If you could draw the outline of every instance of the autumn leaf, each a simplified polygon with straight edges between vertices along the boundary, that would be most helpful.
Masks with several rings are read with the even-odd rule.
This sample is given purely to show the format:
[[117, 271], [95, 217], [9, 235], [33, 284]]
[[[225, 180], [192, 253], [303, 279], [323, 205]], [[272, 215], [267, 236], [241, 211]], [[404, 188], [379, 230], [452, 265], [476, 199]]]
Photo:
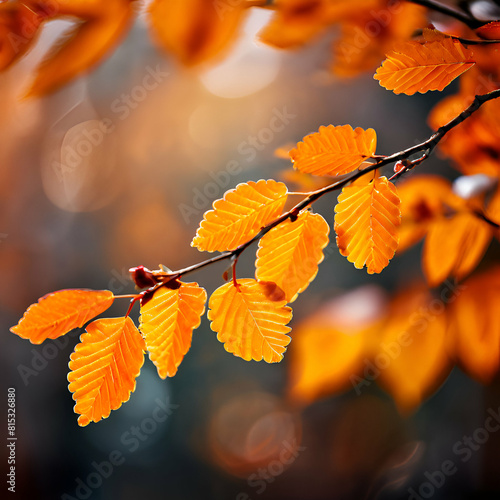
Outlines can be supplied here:
[[74, 409], [75, 413], [80, 414], [78, 421], [79, 426], [85, 426], [92, 421], [97, 422], [109, 416], [111, 410], [117, 409], [130, 398], [130, 393], [135, 390], [136, 380], [144, 361], [144, 355], [145, 343], [130, 317], [99, 319], [88, 325], [87, 330], [81, 337], [81, 343], [77, 344], [70, 358], [69, 367], [71, 371], [68, 375], [69, 389], [73, 394], [73, 398], [76, 402]]
[[220, 251], [233, 250], [257, 234], [261, 228], [279, 216], [281, 213], [287, 198], [287, 188], [285, 184], [271, 180], [260, 180], [258, 181], [239, 184], [235, 189], [226, 192], [223, 199], [216, 200], [213, 204], [214, 210], [206, 212], [191, 245], [202, 251]]
[[288, 220], [268, 232], [260, 241], [256, 264], [256, 278], [261, 281], [268, 281], [275, 282], [285, 293], [287, 302], [293, 302], [299, 293], [303, 292], [315, 277], [318, 271], [318, 265], [324, 258], [322, 250], [328, 243], [329, 226], [321, 215], [303, 211], [294, 222]]
[[292, 149], [289, 153], [295, 168], [304, 173], [310, 173], [316, 175], [341, 175], [354, 171], [367, 159], [374, 155], [376, 147], [376, 132], [372, 129], [364, 130], [360, 128], [353, 129], [350, 125], [336, 126], [330, 125], [326, 127], [321, 126], [318, 132], [304, 137], [303, 142], [299, 142], [296, 148]]
[[399, 292], [390, 307], [387, 323], [381, 329], [378, 352], [374, 352], [373, 363], [380, 374], [378, 380], [382, 386], [393, 396], [399, 408], [406, 413], [413, 410], [426, 398], [435, 391], [452, 370], [452, 362], [447, 350], [447, 316], [445, 305], [429, 296], [427, 291], [415, 288]]
[[429, 227], [427, 236], [424, 245], [422, 263], [425, 276], [430, 286], [436, 286], [450, 276], [461, 279], [471, 272], [477, 265], [490, 243], [492, 235], [492, 229], [487, 223], [471, 213], [464, 212], [456, 214], [450, 218], [444, 217], [435, 220]]
[[84, 1], [69, 2], [62, 0], [53, 0], [57, 3], [54, 8], [57, 18], [69, 16], [76, 18], [74, 26], [57, 41], [49, 53], [36, 70], [36, 75], [28, 94], [32, 96], [44, 95], [57, 89], [69, 81], [87, 71], [103, 58], [118, 42], [125, 34], [131, 25], [134, 14], [133, 6], [135, 2], [130, 0]]
[[482, 38], [490, 40], [496, 40], [500, 39], [500, 21], [493, 21], [480, 27], [475, 30], [476, 34]]
[[147, 349], [151, 360], [156, 365], [160, 378], [172, 377], [176, 374], [178, 367], [189, 349], [191, 344], [193, 330], [200, 325], [201, 316], [204, 312], [207, 296], [205, 290], [196, 283], [181, 283], [179, 288], [173, 289], [162, 287], [155, 292], [152, 298], [141, 305], [141, 312], [139, 329], [143, 333]]
[[280, 362], [291, 338], [286, 334], [291, 330], [287, 325], [292, 317], [292, 309], [286, 306], [286, 300], [274, 301], [269, 299], [262, 284], [252, 279], [238, 280], [238, 287], [234, 286], [233, 282], [229, 282], [216, 290], [209, 299], [209, 306], [208, 317], [211, 322], [211, 329], [218, 333], [217, 339], [223, 343], [226, 350], [245, 360], [265, 361], [269, 363]]
[[30, 306], [26, 311], [18, 324], [9, 330], [34, 344], [39, 344], [48, 338], [53, 339], [60, 337], [75, 328], [82, 327], [85, 323], [103, 312], [110, 307], [114, 300], [114, 294], [110, 291], [104, 290], [98, 291], [74, 289], [75, 290], [63, 290], [52, 293], [40, 298], [38, 302]]
[[451, 322], [450, 329], [453, 351], [461, 367], [472, 377], [482, 383], [490, 383], [498, 372], [500, 365], [500, 317], [498, 313], [500, 306], [500, 269], [496, 267], [483, 274], [474, 277], [464, 282], [462, 292], [452, 305]]
[[403, 93], [411, 96], [417, 92], [424, 93], [431, 90], [437, 90], [441, 91], [458, 76], [473, 66], [472, 51], [466, 48], [457, 40], [450, 38], [446, 38], [440, 41], [428, 42], [424, 44], [414, 41], [409, 41], [398, 45], [377, 70], [374, 78], [379, 81], [380, 85], [397, 94]]
[[212, 59], [229, 46], [236, 36], [238, 28], [242, 21], [247, 10], [246, 1], [231, 2], [198, 0], [154, 0], [149, 7], [149, 17], [154, 38], [164, 50], [175, 55], [184, 65], [194, 65]]
[[396, 251], [398, 244], [397, 228], [400, 223], [400, 201], [395, 186], [384, 177], [377, 177], [367, 185], [352, 185], [344, 188], [338, 198], [338, 203], [335, 209], [335, 229], [337, 236], [337, 243], [340, 253], [345, 256], [359, 269], [366, 265], [368, 274], [379, 273], [386, 267]]

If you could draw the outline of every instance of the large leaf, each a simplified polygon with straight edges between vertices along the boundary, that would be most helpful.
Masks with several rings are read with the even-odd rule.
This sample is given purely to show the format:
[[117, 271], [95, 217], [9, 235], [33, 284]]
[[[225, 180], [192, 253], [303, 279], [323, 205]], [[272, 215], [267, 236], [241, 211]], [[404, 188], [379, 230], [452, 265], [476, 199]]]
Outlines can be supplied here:
[[118, 42], [125, 34], [133, 21], [133, 1], [128, 0], [86, 1], [69, 2], [61, 0], [57, 0], [54, 9], [56, 18], [69, 16], [77, 18], [75, 25], [57, 41], [45, 59], [36, 70], [36, 76], [29, 92], [30, 95], [42, 95], [55, 90], [77, 76], [87, 71], [103, 58]]
[[220, 251], [233, 250], [257, 234], [263, 226], [269, 223], [280, 215], [287, 198], [287, 188], [285, 184], [271, 180], [261, 180], [257, 181], [239, 184], [236, 188], [225, 193], [224, 198], [213, 202], [213, 210], [206, 212], [195, 237], [191, 245], [202, 251]]
[[434, 221], [429, 227], [423, 250], [423, 267], [424, 273], [430, 286], [436, 286], [450, 276], [460, 279], [464, 277], [474, 269], [482, 257], [492, 237], [492, 228], [485, 222], [470, 213], [463, 212], [454, 215], [450, 218], [442, 217]]
[[328, 244], [329, 226], [321, 215], [305, 211], [292, 223], [289, 219], [270, 231], [260, 240], [256, 264], [256, 279], [263, 281], [270, 281], [276, 283], [285, 293], [287, 302], [292, 302], [298, 294], [305, 290], [309, 284], [315, 277], [318, 271], [318, 265], [324, 258], [322, 249]]
[[211, 321], [211, 329], [218, 333], [217, 337], [219, 341], [223, 343], [226, 350], [248, 361], [252, 359], [258, 361], [264, 360], [269, 363], [280, 362], [291, 338], [286, 334], [291, 330], [286, 326], [292, 318], [292, 309], [286, 306], [286, 300], [273, 301], [267, 297], [265, 285], [252, 279], [239, 279], [237, 288], [230, 282], [217, 289], [210, 298], [208, 316]]
[[152, 26], [153, 35], [163, 49], [175, 55], [183, 64], [194, 65], [213, 58], [218, 55], [220, 51], [228, 47], [237, 34], [237, 29], [243, 19], [247, 6], [244, 1], [233, 2], [198, 0], [154, 0], [149, 7], [149, 16]]
[[335, 209], [335, 229], [337, 236], [337, 243], [340, 253], [343, 255], [359, 269], [366, 265], [368, 274], [381, 272], [387, 265], [397, 249], [398, 243], [397, 228], [400, 223], [400, 201], [395, 186], [384, 177], [377, 177], [367, 185], [359, 185], [355, 184], [344, 188], [338, 198], [338, 203]]
[[348, 173], [356, 169], [367, 159], [374, 155], [376, 148], [376, 132], [372, 129], [353, 128], [349, 125], [337, 126], [330, 125], [326, 127], [321, 126], [318, 132], [304, 137], [303, 142], [299, 142], [296, 148], [291, 150], [289, 154], [294, 163], [294, 167], [304, 173], [310, 173], [316, 175], [340, 175]]
[[415, 41], [411, 41], [399, 44], [378, 69], [374, 77], [384, 87], [389, 90], [393, 90], [396, 94], [403, 93], [410, 96], [417, 92], [424, 93], [431, 90], [441, 91], [458, 76], [473, 66], [472, 51], [466, 48], [456, 39], [448, 38], [438, 41], [428, 42], [424, 44]]
[[85, 323], [103, 312], [110, 307], [114, 299], [113, 292], [105, 290], [97, 291], [75, 289], [73, 290], [64, 290], [52, 293], [40, 298], [38, 302], [29, 307], [17, 325], [9, 329], [14, 333], [25, 339], [29, 339], [34, 344], [41, 344], [46, 338], [55, 339], [76, 328], [82, 327]]
[[73, 398], [76, 402], [74, 409], [75, 413], [80, 414], [78, 421], [79, 425], [84, 426], [92, 421], [96, 422], [109, 416], [111, 410], [117, 409], [130, 398], [130, 393], [135, 390], [136, 380], [144, 361], [144, 341], [132, 320], [128, 317], [97, 320], [88, 325], [87, 330], [81, 337], [81, 343], [77, 344], [69, 362], [70, 373], [68, 375], [69, 389], [73, 394]]
[[144, 336], [146, 345], [151, 361], [156, 365], [160, 378], [171, 377], [175, 375], [180, 364], [191, 345], [193, 329], [197, 328], [200, 324], [201, 316], [204, 312], [207, 296], [205, 290], [196, 283], [181, 283], [179, 288], [173, 289], [162, 287], [154, 293], [154, 297], [141, 306], [140, 329]]

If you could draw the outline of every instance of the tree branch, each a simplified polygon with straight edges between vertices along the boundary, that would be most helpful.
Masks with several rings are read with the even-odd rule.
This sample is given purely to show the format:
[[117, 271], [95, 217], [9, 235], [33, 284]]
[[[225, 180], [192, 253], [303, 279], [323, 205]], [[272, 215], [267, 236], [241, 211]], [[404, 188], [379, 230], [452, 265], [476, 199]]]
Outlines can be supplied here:
[[[231, 259], [235, 262], [245, 249], [260, 239], [272, 229], [287, 220], [294, 221], [302, 210], [308, 207], [324, 195], [341, 189], [350, 183], [371, 172], [392, 163], [399, 161], [404, 162], [405, 167], [391, 178], [395, 178], [426, 160], [438, 144], [448, 132], [464, 121], [475, 112], [486, 102], [500, 97], [500, 89], [481, 95], [476, 95], [473, 101], [466, 109], [445, 125], [441, 127], [428, 139], [412, 147], [388, 156], [376, 156], [377, 161], [364, 168], [344, 177], [336, 182], [327, 186], [307, 194], [305, 198], [298, 203], [291, 209], [265, 226], [253, 237], [233, 250], [224, 252], [216, 256], [201, 262], [179, 270], [170, 272], [143, 270], [155, 284], [167, 284], [179, 279], [184, 275], [194, 272], [217, 262]], [[418, 158], [411, 160], [410, 156], [422, 153]], [[484, 216], [480, 218], [497, 226]]]
[[408, 0], [409, 2], [421, 5], [435, 11], [446, 15], [454, 18], [458, 20], [467, 25], [470, 29], [476, 29], [488, 22], [478, 20], [471, 15], [444, 4], [442, 4], [433, 0]]

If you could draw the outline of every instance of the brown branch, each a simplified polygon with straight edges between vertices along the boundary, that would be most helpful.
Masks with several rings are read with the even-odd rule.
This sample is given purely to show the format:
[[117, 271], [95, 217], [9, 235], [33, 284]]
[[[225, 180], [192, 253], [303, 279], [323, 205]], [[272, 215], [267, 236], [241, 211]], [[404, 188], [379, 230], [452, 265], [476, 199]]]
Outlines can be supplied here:
[[[448, 132], [464, 121], [475, 112], [486, 102], [500, 97], [500, 89], [481, 95], [476, 95], [472, 103], [466, 109], [445, 125], [441, 127], [428, 139], [412, 147], [388, 156], [376, 156], [377, 161], [364, 168], [344, 177], [339, 181], [307, 194], [305, 198], [298, 203], [291, 209], [265, 226], [253, 237], [233, 250], [224, 252], [216, 256], [201, 262], [176, 271], [169, 272], [145, 270], [149, 278], [160, 285], [179, 279], [184, 275], [194, 272], [220, 261], [232, 259], [234, 264], [245, 249], [260, 239], [272, 229], [289, 219], [294, 222], [300, 212], [328, 193], [339, 190], [361, 177], [393, 162], [402, 161], [406, 167], [391, 178], [396, 178], [427, 159], [438, 144]], [[498, 228], [497, 224], [482, 216], [481, 218]], [[410, 157], [417, 154], [421, 155], [411, 161]]]
[[435, 11], [456, 19], [467, 25], [470, 29], [475, 29], [487, 23], [489, 21], [482, 21], [475, 18], [472, 15], [456, 9], [448, 5], [442, 4], [433, 0], [407, 0], [411, 3], [414, 3], [428, 8]]

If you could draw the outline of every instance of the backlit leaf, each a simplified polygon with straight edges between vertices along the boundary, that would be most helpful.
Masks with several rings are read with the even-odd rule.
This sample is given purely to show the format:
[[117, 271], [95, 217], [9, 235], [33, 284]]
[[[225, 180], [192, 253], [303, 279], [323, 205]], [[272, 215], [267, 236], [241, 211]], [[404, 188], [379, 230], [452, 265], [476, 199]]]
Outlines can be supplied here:
[[316, 175], [341, 175], [351, 172], [356, 169], [367, 159], [374, 155], [376, 148], [376, 132], [372, 129], [353, 128], [349, 125], [337, 126], [330, 125], [326, 127], [321, 126], [318, 132], [304, 137], [303, 142], [299, 142], [296, 148], [290, 151], [290, 156], [295, 168], [304, 173], [310, 173]]
[[217, 339], [224, 344], [224, 348], [229, 352], [248, 361], [252, 359], [258, 361], [264, 360], [269, 363], [280, 362], [291, 339], [287, 334], [291, 330], [287, 325], [292, 317], [292, 309], [286, 306], [286, 300], [273, 301], [268, 298], [263, 285], [252, 279], [238, 280], [238, 287], [234, 286], [233, 282], [229, 282], [216, 290], [209, 299], [209, 306], [208, 317], [211, 321], [211, 329], [217, 333]]
[[359, 269], [366, 265], [368, 274], [379, 273], [386, 267], [396, 251], [398, 244], [397, 228], [400, 223], [400, 201], [395, 186], [384, 177], [378, 177], [367, 185], [352, 185], [344, 188], [338, 198], [338, 203], [335, 209], [335, 230], [337, 234], [337, 243], [340, 253], [343, 255]]
[[69, 389], [73, 394], [73, 398], [76, 402], [74, 409], [75, 413], [80, 414], [77, 424], [84, 426], [92, 421], [97, 422], [109, 416], [111, 410], [117, 409], [130, 398], [130, 393], [135, 390], [136, 380], [144, 361], [144, 352], [145, 346], [143, 338], [129, 317], [99, 319], [88, 325], [87, 330], [81, 337], [81, 343], [77, 344], [70, 358], [69, 367], [71, 371], [68, 375]]
[[63, 290], [52, 293], [40, 298], [38, 302], [29, 307], [17, 325], [9, 330], [34, 344], [41, 344], [46, 338], [55, 339], [67, 333], [73, 329], [81, 327], [87, 322], [109, 308], [113, 302], [114, 296], [112, 292], [107, 290], [97, 291], [73, 289], [75, 290]]
[[423, 271], [430, 286], [436, 286], [450, 276], [460, 279], [464, 277], [474, 269], [483, 255], [492, 237], [492, 229], [488, 224], [470, 213], [465, 212], [454, 215], [450, 218], [442, 217], [434, 221], [429, 227], [423, 250]]
[[268, 281], [275, 282], [285, 293], [287, 302], [292, 302], [298, 294], [305, 290], [309, 284], [315, 277], [318, 271], [318, 264], [324, 259], [323, 249], [328, 243], [329, 226], [321, 215], [303, 211], [293, 223], [289, 219], [270, 231], [260, 240], [256, 264], [256, 278], [261, 281]]
[[414, 41], [406, 42], [397, 46], [378, 69], [374, 77], [384, 87], [389, 90], [393, 90], [396, 94], [403, 93], [410, 96], [417, 92], [424, 93], [431, 90], [437, 90], [442, 91], [448, 84], [474, 64], [471, 51], [463, 46], [459, 41], [451, 38], [445, 38], [440, 41], [428, 42], [424, 44]]
[[171, 289], [163, 286], [155, 292], [153, 298], [141, 305], [140, 330], [143, 334], [148, 352], [151, 360], [155, 365], [161, 378], [171, 377], [175, 375], [180, 364], [191, 345], [193, 330], [200, 325], [201, 316], [204, 312], [207, 296], [205, 290], [196, 283], [182, 283], [178, 289]]
[[195, 247], [202, 251], [221, 251], [232, 250], [257, 234], [261, 228], [279, 216], [281, 213], [287, 198], [287, 188], [285, 184], [271, 180], [261, 180], [257, 181], [239, 184], [236, 188], [225, 193], [224, 198], [213, 202], [213, 210], [206, 212], [191, 246]]

